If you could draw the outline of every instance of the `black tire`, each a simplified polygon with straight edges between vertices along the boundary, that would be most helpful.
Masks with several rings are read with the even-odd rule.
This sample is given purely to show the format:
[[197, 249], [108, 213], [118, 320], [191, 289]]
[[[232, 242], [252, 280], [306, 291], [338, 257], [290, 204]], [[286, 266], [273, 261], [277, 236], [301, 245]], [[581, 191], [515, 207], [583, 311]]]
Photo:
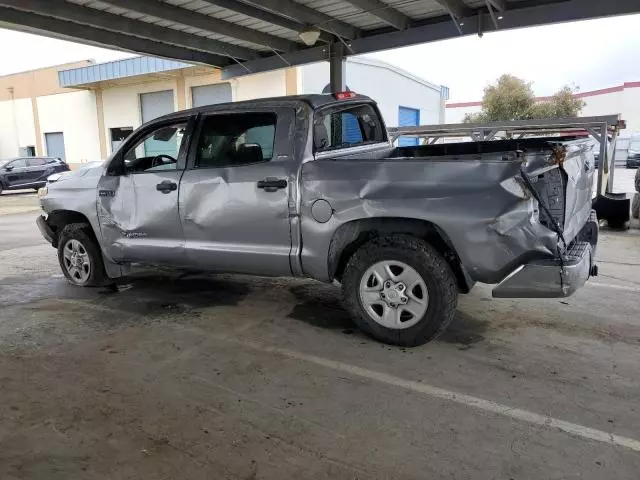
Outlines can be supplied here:
[[[342, 293], [344, 305], [359, 328], [372, 337], [387, 344], [409, 347], [421, 345], [438, 337], [452, 321], [456, 311], [458, 292], [457, 282], [449, 264], [436, 250], [423, 240], [407, 235], [391, 235], [393, 236], [375, 238], [364, 245], [349, 259], [342, 278]], [[402, 262], [415, 269], [425, 282], [428, 291], [429, 301], [426, 312], [416, 324], [406, 329], [396, 329], [388, 328], [376, 322], [366, 311], [360, 298], [360, 284], [362, 277], [371, 266], [380, 261], [397, 261]]]
[[640, 192], [640, 170], [639, 168], [636, 172], [634, 180], [635, 188], [637, 192]]
[[3, 188], [3, 186], [1, 182], [0, 183], [0, 194], [2, 194]]
[[[63, 273], [70, 283], [77, 286], [90, 287], [95, 287], [105, 285], [108, 281], [100, 249], [89, 224], [85, 223], [73, 223], [65, 226], [59, 236], [58, 243], [58, 257], [60, 266]], [[65, 264], [64, 255], [64, 248], [70, 240], [78, 240], [88, 255], [90, 262], [90, 268], [87, 280], [81, 282], [70, 274]]]
[[632, 217], [636, 219], [640, 218], [640, 193], [635, 193], [632, 202], [631, 209], [631, 213]]

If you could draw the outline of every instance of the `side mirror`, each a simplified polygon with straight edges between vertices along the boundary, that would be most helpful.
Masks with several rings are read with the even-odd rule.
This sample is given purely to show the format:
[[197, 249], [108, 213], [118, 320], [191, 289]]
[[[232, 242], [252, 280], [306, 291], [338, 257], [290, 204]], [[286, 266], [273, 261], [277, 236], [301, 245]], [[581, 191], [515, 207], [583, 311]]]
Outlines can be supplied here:
[[11, 172], [14, 168], [13, 166], [6, 166], [5, 169], [7, 172]]

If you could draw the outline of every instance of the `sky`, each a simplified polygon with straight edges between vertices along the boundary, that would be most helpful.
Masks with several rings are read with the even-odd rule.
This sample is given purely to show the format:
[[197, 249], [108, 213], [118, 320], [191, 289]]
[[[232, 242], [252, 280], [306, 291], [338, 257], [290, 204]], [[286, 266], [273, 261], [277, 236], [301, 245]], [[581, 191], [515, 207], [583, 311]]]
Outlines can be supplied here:
[[[484, 87], [504, 73], [510, 73], [533, 83], [533, 89], [537, 95], [550, 95], [565, 85], [573, 85], [584, 91], [615, 86], [627, 81], [640, 81], [640, 15], [634, 15], [523, 29], [485, 33], [484, 37], [470, 36], [376, 53], [367, 56], [388, 62], [434, 83], [449, 86], [452, 101], [475, 101], [481, 99]], [[86, 59], [104, 62], [127, 57], [131, 54], [0, 29], [0, 75]]]

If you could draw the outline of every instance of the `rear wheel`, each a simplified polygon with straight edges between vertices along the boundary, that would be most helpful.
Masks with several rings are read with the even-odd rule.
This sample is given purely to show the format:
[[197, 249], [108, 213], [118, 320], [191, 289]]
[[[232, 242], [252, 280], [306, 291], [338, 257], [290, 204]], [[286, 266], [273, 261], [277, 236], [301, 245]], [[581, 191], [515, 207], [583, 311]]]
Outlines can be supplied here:
[[59, 237], [58, 246], [58, 258], [63, 273], [70, 283], [80, 286], [99, 286], [104, 285], [107, 279], [100, 250], [89, 225], [85, 223], [74, 223], [65, 226]]
[[632, 217], [636, 219], [640, 218], [640, 193], [635, 193], [632, 202], [631, 211]]
[[346, 266], [342, 280], [343, 300], [356, 324], [365, 332], [382, 342], [403, 346], [418, 346], [438, 337], [454, 318], [458, 293], [456, 280], [447, 261], [427, 243], [417, 238], [403, 235], [395, 235], [375, 239], [362, 246], [351, 258]]

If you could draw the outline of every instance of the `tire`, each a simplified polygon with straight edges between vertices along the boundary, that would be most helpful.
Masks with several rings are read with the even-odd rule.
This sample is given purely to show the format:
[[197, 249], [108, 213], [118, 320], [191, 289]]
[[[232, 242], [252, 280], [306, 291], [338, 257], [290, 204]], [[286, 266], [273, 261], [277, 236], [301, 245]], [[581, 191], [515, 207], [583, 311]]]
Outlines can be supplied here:
[[[90, 287], [102, 286], [108, 282], [100, 249], [90, 226], [85, 223], [73, 223], [65, 226], [59, 237], [58, 244], [58, 258], [62, 272], [70, 283], [77, 286]], [[82, 260], [83, 265], [75, 264], [75, 262]]]
[[631, 213], [632, 217], [636, 219], [640, 218], [640, 193], [635, 192], [634, 196], [632, 200], [631, 211]]
[[0, 183], [0, 194], [2, 194], [3, 188], [3, 186], [1, 182]]
[[635, 187], [635, 191], [640, 192], [640, 170], [639, 168], [636, 172], [634, 180]]
[[[343, 303], [354, 321], [362, 331], [380, 341], [389, 344], [408, 347], [421, 345], [438, 337], [453, 320], [457, 305], [458, 289], [455, 277], [447, 261], [431, 246], [418, 238], [406, 235], [392, 235], [371, 240], [355, 252], [348, 262], [342, 278], [342, 291]], [[383, 283], [381, 290], [377, 290], [376, 271], [379, 271], [379, 265], [383, 265], [385, 271], [396, 269], [393, 277], [389, 276], [389, 284], [394, 284], [393, 279], [401, 281], [405, 275], [411, 276], [411, 271], [417, 274], [420, 280], [414, 283], [418, 288], [410, 291], [411, 286], [405, 286], [398, 282], [387, 291], [387, 283]], [[387, 292], [386, 299], [390, 299], [392, 293], [396, 299], [398, 294], [391, 291], [397, 287], [404, 290], [406, 305], [400, 305], [396, 308], [375, 299], [376, 295], [382, 295]], [[382, 319], [389, 311], [394, 312], [394, 308], [397, 313], [391, 313], [393, 320], [394, 328], [389, 328]], [[424, 308], [426, 303], [426, 310], [419, 316], [403, 311], [406, 306], [415, 311]], [[422, 294], [422, 306], [418, 303], [423, 286], [426, 287], [426, 302]], [[365, 295], [372, 302], [381, 303], [365, 305]], [[406, 321], [401, 320], [405, 314], [412, 316]], [[405, 270], [403, 265], [411, 268]], [[373, 315], [380, 317], [376, 320]]]

